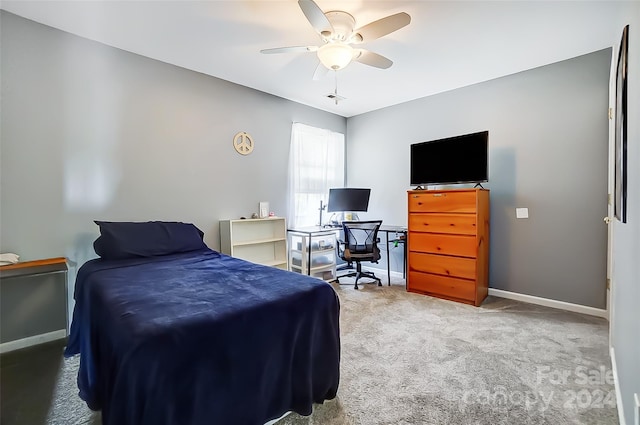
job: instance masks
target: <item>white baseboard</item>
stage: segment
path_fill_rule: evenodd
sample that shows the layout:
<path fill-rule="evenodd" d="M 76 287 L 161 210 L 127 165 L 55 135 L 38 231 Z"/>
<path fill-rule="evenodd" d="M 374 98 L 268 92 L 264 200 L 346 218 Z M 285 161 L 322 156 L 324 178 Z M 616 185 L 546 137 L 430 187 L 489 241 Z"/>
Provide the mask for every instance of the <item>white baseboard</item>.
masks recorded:
<path fill-rule="evenodd" d="M 7 342 L 0 344 L 0 354 L 48 342 L 64 338 L 67 336 L 66 329 L 61 330 L 53 331 L 48 333 L 36 335 L 21 339 Z"/>
<path fill-rule="evenodd" d="M 560 301 L 507 291 L 492 288 L 488 288 L 488 294 L 490 295 L 503 298 L 511 299 L 528 303 L 580 313 L 604 318 L 608 319 L 608 314 L 607 310 Z"/>
<path fill-rule="evenodd" d="M 387 269 L 385 268 L 381 268 L 368 265 L 364 265 L 364 263 L 363 262 L 362 268 L 365 270 L 370 271 L 386 278 L 387 274 Z M 390 276 L 394 278 L 398 278 L 402 279 L 404 274 L 400 271 L 396 271 L 392 270 L 390 272 Z"/>
<path fill-rule="evenodd" d="M 621 425 L 626 425 L 626 421 L 624 415 L 623 405 L 618 376 L 617 369 L 614 347 L 610 347 L 610 355 L 612 367 L 612 371 L 614 379 L 615 391 L 617 407 L 618 411 L 619 423 Z"/>
<path fill-rule="evenodd" d="M 516 300 L 532 304 L 540 305 L 563 310 L 575 312 L 603 318 L 608 319 L 609 315 L 607 310 L 560 301 L 523 294 L 491 288 L 488 288 L 488 294 L 498 297 Z M 379 277 L 386 276 L 388 270 L 367 265 L 363 269 L 377 273 Z M 403 278 L 402 272 L 395 271 L 391 271 L 390 275 L 395 278 Z"/>

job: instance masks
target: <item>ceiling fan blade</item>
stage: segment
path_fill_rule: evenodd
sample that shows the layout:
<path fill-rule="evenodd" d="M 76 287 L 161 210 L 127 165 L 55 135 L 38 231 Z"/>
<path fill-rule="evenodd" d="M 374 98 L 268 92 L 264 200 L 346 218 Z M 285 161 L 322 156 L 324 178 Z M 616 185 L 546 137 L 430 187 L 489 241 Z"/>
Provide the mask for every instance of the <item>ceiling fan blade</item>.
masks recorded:
<path fill-rule="evenodd" d="M 305 16 L 312 26 L 319 34 L 323 35 L 330 34 L 333 32 L 333 28 L 330 22 L 327 18 L 324 13 L 316 3 L 312 0 L 298 0 L 298 4 Z"/>
<path fill-rule="evenodd" d="M 259 52 L 266 54 L 292 53 L 297 53 L 314 52 L 318 50 L 318 46 L 294 46 L 290 47 L 286 47 L 276 48 L 264 49 Z"/>
<path fill-rule="evenodd" d="M 394 14 L 370 23 L 354 31 L 351 42 L 357 44 L 371 41 L 391 33 L 407 25 L 411 22 L 411 17 L 407 13 L 402 12 Z"/>
<path fill-rule="evenodd" d="M 385 69 L 389 68 L 393 63 L 392 61 L 385 57 L 376 53 L 372 52 L 362 49 L 357 49 L 357 52 L 354 56 L 353 60 L 374 67 L 378 68 Z"/>
<path fill-rule="evenodd" d="M 313 76 L 313 80 L 316 81 L 321 79 L 325 77 L 328 73 L 329 69 L 320 62 L 319 62 L 317 67 L 316 68 Z"/>

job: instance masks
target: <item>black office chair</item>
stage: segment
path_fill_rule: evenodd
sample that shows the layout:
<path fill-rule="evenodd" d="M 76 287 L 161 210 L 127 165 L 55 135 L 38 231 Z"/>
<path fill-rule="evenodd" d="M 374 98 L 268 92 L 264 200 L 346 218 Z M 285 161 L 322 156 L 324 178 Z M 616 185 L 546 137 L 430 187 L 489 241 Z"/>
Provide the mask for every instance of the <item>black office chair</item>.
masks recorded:
<path fill-rule="evenodd" d="M 370 272 L 363 272 L 361 266 L 362 261 L 377 263 L 380 258 L 380 251 L 377 245 L 377 235 L 383 220 L 374 220 L 370 221 L 342 221 L 344 236 L 344 240 L 338 241 L 338 254 L 344 261 L 356 263 L 356 271 L 340 276 L 336 276 L 336 282 L 339 283 L 339 278 L 356 276 L 354 288 L 358 290 L 358 280 L 362 277 L 368 277 L 378 282 L 378 286 L 382 286 L 380 279 Z"/>

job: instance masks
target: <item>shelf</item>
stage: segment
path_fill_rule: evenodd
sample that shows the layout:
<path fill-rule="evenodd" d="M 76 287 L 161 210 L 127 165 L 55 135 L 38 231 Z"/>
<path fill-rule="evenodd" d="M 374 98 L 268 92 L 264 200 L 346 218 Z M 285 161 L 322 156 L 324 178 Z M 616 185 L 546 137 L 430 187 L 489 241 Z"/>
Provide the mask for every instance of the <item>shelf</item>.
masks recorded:
<path fill-rule="evenodd" d="M 285 218 L 275 217 L 274 218 L 254 219 L 220 220 L 220 244 L 222 253 L 259 264 L 281 268 L 288 269 L 287 250 L 287 239 Z"/>
<path fill-rule="evenodd" d="M 326 265 L 311 267 L 311 273 L 324 270 L 331 270 L 336 266 L 333 264 L 326 264 Z"/>
<path fill-rule="evenodd" d="M 319 279 L 327 281 L 331 281 L 335 280 L 336 276 L 335 271 L 331 268 L 323 268 L 325 269 L 316 270 L 312 269 L 310 276 Z M 306 270 L 302 270 L 301 268 L 296 266 L 292 266 L 290 270 L 295 273 L 299 273 L 304 275 L 308 275 L 307 274 Z"/>
<path fill-rule="evenodd" d="M 283 266 L 285 266 L 286 268 L 287 262 L 286 260 L 272 260 L 274 261 L 269 261 L 261 263 L 262 264 L 274 267 Z"/>
<path fill-rule="evenodd" d="M 270 243 L 282 241 L 287 241 L 285 240 L 287 239 L 278 237 L 279 238 L 271 238 L 255 240 L 243 241 L 233 242 L 233 246 L 240 246 L 253 245 Z"/>

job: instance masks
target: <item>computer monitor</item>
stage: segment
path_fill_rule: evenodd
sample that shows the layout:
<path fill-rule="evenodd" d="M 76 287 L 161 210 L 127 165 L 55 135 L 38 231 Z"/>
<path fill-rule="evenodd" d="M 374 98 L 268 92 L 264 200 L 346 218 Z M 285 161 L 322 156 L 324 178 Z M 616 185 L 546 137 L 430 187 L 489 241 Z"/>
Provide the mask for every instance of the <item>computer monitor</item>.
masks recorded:
<path fill-rule="evenodd" d="M 327 211 L 330 212 L 367 212 L 370 194 L 371 189 L 357 188 L 330 188 Z"/>

